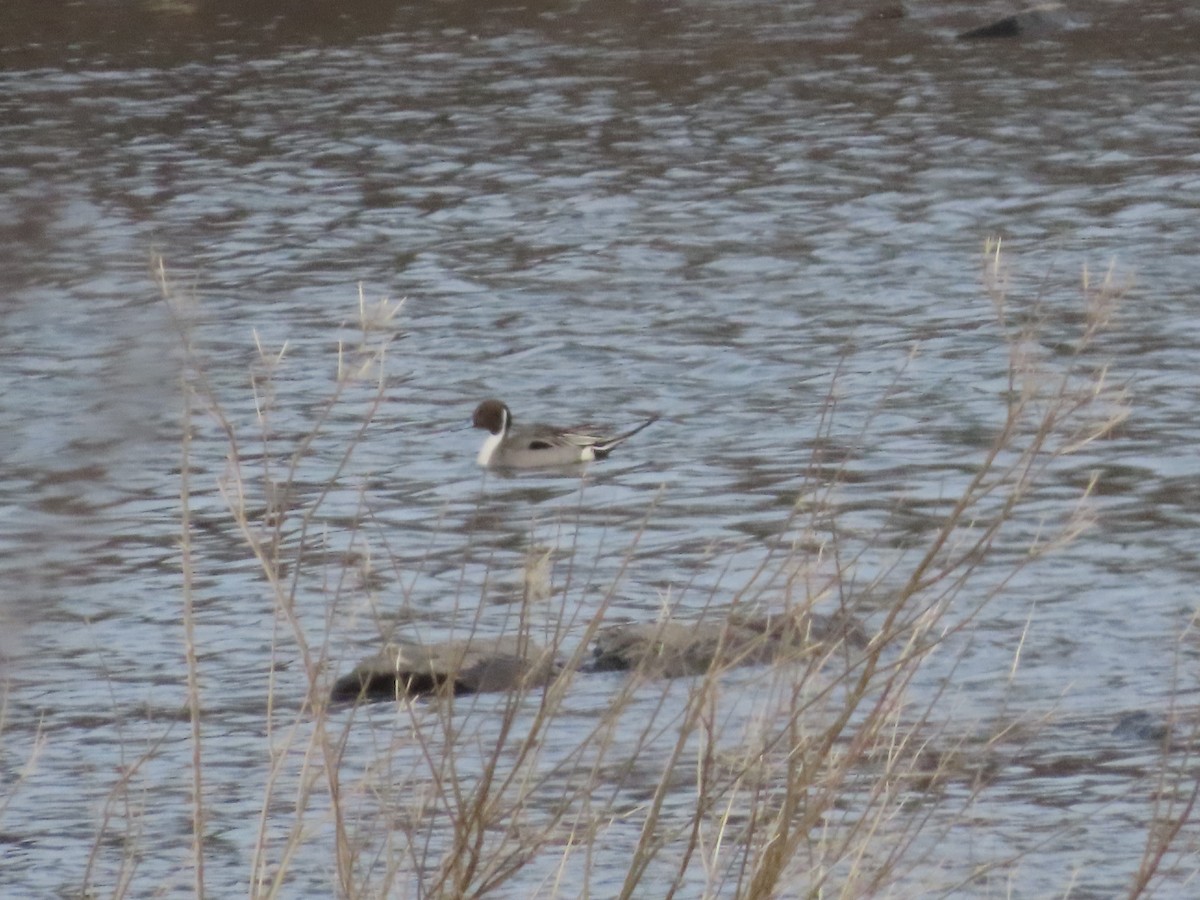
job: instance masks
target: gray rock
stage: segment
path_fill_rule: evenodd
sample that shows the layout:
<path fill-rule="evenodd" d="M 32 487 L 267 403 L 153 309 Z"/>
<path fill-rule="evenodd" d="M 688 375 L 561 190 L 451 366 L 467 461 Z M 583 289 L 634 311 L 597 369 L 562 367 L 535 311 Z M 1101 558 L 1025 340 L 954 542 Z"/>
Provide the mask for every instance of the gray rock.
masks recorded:
<path fill-rule="evenodd" d="M 1162 717 L 1156 716 L 1148 711 L 1142 710 L 1126 714 L 1121 717 L 1112 731 L 1113 736 L 1161 743 L 1170 736 L 1171 730 L 1168 724 Z"/>
<path fill-rule="evenodd" d="M 403 640 L 389 644 L 379 653 L 363 661 L 348 674 L 338 679 L 331 692 L 333 702 L 408 698 L 446 692 L 456 695 L 513 690 L 545 685 L 562 670 L 552 654 L 527 638 L 517 637 L 473 638 L 434 644 Z"/>
<path fill-rule="evenodd" d="M 732 613 L 717 620 L 687 622 L 678 620 L 610 626 L 596 636 L 592 659 L 584 668 L 590 672 L 636 670 L 655 677 L 676 677 L 702 674 L 713 668 L 768 663 L 827 651 L 835 646 L 864 647 L 868 639 L 857 621 L 845 614 L 819 615 L 804 611 L 769 614 Z M 403 640 L 392 643 L 337 680 L 331 691 L 331 701 L 394 700 L 447 693 L 455 695 L 516 690 L 546 685 L 564 670 L 553 654 L 525 637 L 490 638 L 478 637 L 432 644 Z"/>
<path fill-rule="evenodd" d="M 702 674 L 713 668 L 767 663 L 824 651 L 838 643 L 854 647 L 866 646 L 867 638 L 860 625 L 844 613 L 830 616 L 801 612 L 791 613 L 747 615 L 735 613 L 720 621 L 683 622 L 678 620 L 610 626 L 597 636 L 590 668 L 595 671 L 637 670 L 646 674 L 670 678 Z"/>

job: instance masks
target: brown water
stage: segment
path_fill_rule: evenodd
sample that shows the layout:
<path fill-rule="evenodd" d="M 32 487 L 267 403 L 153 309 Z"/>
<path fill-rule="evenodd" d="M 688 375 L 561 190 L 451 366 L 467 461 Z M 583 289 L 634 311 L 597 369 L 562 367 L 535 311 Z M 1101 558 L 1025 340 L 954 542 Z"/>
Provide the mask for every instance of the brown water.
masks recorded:
<path fill-rule="evenodd" d="M 841 530 L 875 538 L 853 573 L 863 584 L 933 532 L 999 424 L 1008 354 L 978 276 L 985 237 L 1003 236 L 1017 299 L 1044 296 L 1042 347 L 1055 353 L 1079 335 L 1079 272 L 1116 266 L 1136 287 L 1093 354 L 1132 388 L 1133 416 L 1119 433 L 1058 465 L 1025 526 L 1070 508 L 1093 471 L 1101 474 L 1094 529 L 1013 580 L 962 644 L 933 659 L 917 688 L 952 680 L 944 715 L 964 732 L 996 716 L 1043 718 L 1036 759 L 1065 754 L 1075 765 L 1010 765 L 900 893 L 943 889 L 977 866 L 1020 857 L 969 890 L 982 896 L 1119 895 L 1136 872 L 1152 813 L 1154 747 L 1107 736 L 1122 712 L 1194 705 L 1197 492 L 1200 187 L 1200 14 L 1189 3 L 1093 3 L 1073 30 L 1025 42 L 963 44 L 952 37 L 984 15 L 976 4 L 946 4 L 871 24 L 816 3 L 380 4 L 321 22 L 313 14 L 153 11 L 122 3 L 56 12 L 16 3 L 0 47 L 0 275 L 2 642 L 7 689 L 0 754 L 0 890 L 9 897 L 112 891 L 123 844 L 107 839 L 86 875 L 109 795 L 123 768 L 162 740 L 136 773 L 136 810 L 122 809 L 117 833 L 138 832 L 131 896 L 188 892 L 189 813 L 179 565 L 180 346 L 149 269 L 157 252 L 196 301 L 194 335 L 215 390 L 240 431 L 254 435 L 254 329 L 267 347 L 289 346 L 275 389 L 269 457 L 284 461 L 330 391 L 338 340 L 352 338 L 357 295 L 406 297 L 382 408 L 320 515 L 325 554 L 300 580 L 298 615 L 322 633 L 328 586 L 346 552 L 372 556 L 371 572 L 329 629 L 338 666 L 370 650 L 372 604 L 440 624 L 520 567 L 530 540 L 557 548 L 556 575 L 603 588 L 621 576 L 617 615 L 652 616 L 668 595 L 682 607 L 736 591 L 787 525 L 815 445 L 831 445 L 850 462 L 836 502 Z M 209 887 L 223 897 L 246 890 L 267 776 L 264 738 L 274 607 L 216 489 L 228 463 L 220 433 L 200 418 L 192 451 L 199 636 L 211 798 Z M 664 416 L 588 478 L 481 478 L 473 463 L 478 434 L 455 430 L 484 396 L 502 395 L 520 417 L 633 421 L 654 410 Z M 333 473 L 371 397 L 361 385 L 342 404 L 300 472 L 302 503 Z M 566 883 L 563 897 L 620 883 L 636 827 L 613 826 L 585 883 Z M 329 896 L 329 855 L 319 835 L 293 869 L 292 896 Z M 285 720 L 307 687 L 300 666 L 275 672 Z M 365 771 L 379 749 L 367 739 L 347 747 L 346 773 Z M 611 680 L 580 684 L 579 713 L 602 704 Z M 1186 861 L 1159 888 L 1160 896 L 1188 896 Z M 364 712 L 362 735 L 392 724 L 394 709 Z M 828 433 L 818 442 L 818 418 L 832 389 L 839 398 Z M 1000 574 L 1023 547 L 1017 539 L 996 548 Z M 512 894 L 546 891 L 538 865 Z M 497 628 L 510 609 L 487 606 L 481 621 Z M 264 449 L 247 438 L 247 464 Z"/>

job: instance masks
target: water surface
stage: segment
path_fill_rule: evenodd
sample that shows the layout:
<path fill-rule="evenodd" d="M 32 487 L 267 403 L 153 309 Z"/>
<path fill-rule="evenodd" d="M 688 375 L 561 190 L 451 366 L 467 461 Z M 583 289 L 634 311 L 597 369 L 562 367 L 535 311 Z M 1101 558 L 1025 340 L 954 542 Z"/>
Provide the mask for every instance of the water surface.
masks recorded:
<path fill-rule="evenodd" d="M 1042 524 L 1061 520 L 1095 472 L 1094 528 L 1007 582 L 970 631 L 932 660 L 914 691 L 952 683 L 940 707 L 959 735 L 1004 716 L 1038 722 L 1035 761 L 1063 752 L 1076 766 L 1010 765 L 908 883 L 944 889 L 977 865 L 998 866 L 978 895 L 1110 895 L 1128 888 L 1145 846 L 1155 749 L 1108 736 L 1120 713 L 1192 706 L 1197 523 L 1196 308 L 1200 15 L 1185 3 L 1095 4 L 1077 29 L 1028 41 L 967 45 L 952 38 L 984 14 L 975 4 L 944 4 L 897 21 L 863 21 L 807 3 L 705 2 L 682 4 L 384 4 L 324 21 L 267 10 L 138 11 L 102 4 L 48 22 L 25 9 L 2 47 L 0 361 L 7 389 L 0 404 L 4 678 L 0 884 L 13 896 L 111 890 L 133 846 L 131 894 L 190 893 L 190 820 L 180 564 L 181 340 L 151 268 L 164 259 L 209 383 L 238 434 L 250 505 L 261 504 L 264 459 L 277 478 L 332 393 L 339 344 L 355 347 L 358 298 L 405 298 L 377 412 L 311 525 L 295 592 L 297 620 L 331 653 L 330 672 L 371 651 L 382 619 L 401 613 L 431 638 L 471 620 L 498 630 L 512 618 L 511 590 L 531 544 L 552 547 L 557 594 L 534 614 L 578 629 L 610 590 L 613 618 L 654 616 L 668 602 L 684 613 L 742 589 L 772 547 L 801 541 L 818 585 L 832 564 L 815 553 L 835 527 L 810 510 L 827 502 L 861 585 L 886 572 L 893 583 L 945 516 L 1002 422 L 1010 350 L 980 280 L 984 239 L 1001 236 L 1011 270 L 1011 322 L 1039 321 L 1037 345 L 1048 365 L 1071 366 L 1082 326 L 1081 272 L 1134 280 L 1128 298 L 1085 358 L 1129 386 L 1133 414 L 1114 435 L 1054 464 L 1039 497 L 963 602 L 999 583 Z M 230 448 L 213 419 L 197 413 L 190 450 L 196 614 L 210 799 L 208 883 L 213 894 L 246 890 L 266 784 L 270 678 L 278 722 L 291 723 L 309 688 L 289 630 L 229 514 Z M 478 434 L 457 430 L 485 396 L 503 396 L 519 418 L 630 424 L 654 411 L 664 418 L 586 476 L 481 477 L 473 462 Z M 377 396 L 370 380 L 349 386 L 296 472 L 296 508 L 316 502 Z M 375 707 L 355 722 L 342 777 L 369 772 L 397 712 Z M 588 876 L 594 894 L 621 880 L 637 829 L 626 821 L 606 833 Z M 329 896 L 331 856 L 323 849 L 292 863 L 292 895 Z M 602 707 L 614 681 L 580 682 L 574 709 Z M 254 335 L 267 348 L 288 347 L 268 393 Z M 513 890 L 553 894 L 540 863 Z M 1110 744 L 1128 767 L 1090 765 Z M 133 803 L 114 785 L 148 751 L 133 775 Z M 268 830 L 287 833 L 286 803 Z"/>

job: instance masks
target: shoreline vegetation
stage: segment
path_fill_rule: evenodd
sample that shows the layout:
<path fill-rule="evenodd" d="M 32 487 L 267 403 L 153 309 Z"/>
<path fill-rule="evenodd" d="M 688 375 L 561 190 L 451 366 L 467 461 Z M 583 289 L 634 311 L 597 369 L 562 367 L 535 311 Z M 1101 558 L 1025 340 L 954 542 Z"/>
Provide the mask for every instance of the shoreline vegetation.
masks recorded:
<path fill-rule="evenodd" d="M 967 636 L 1011 580 L 1086 530 L 1094 477 L 1074 502 L 1030 528 L 1021 515 L 1058 460 L 1118 429 L 1128 414 L 1127 398 L 1094 348 L 1127 288 L 1111 270 L 1098 282 L 1083 273 L 1083 311 L 1070 348 L 1046 352 L 1038 340 L 1040 298 L 1015 308 L 999 242 L 988 242 L 982 279 L 1009 362 L 995 431 L 936 529 L 868 585 L 847 577 L 861 548 L 819 519 L 830 514 L 839 468 L 817 458 L 780 532 L 745 585 L 646 622 L 622 622 L 613 612 L 617 586 L 552 584 L 546 554 L 533 545 L 502 629 L 463 602 L 447 644 L 424 642 L 395 597 L 370 601 L 378 642 L 358 670 L 344 664 L 354 650 L 330 643 L 337 622 L 360 604 L 370 582 L 347 551 L 342 571 L 328 572 L 333 558 L 321 511 L 384 402 L 388 353 L 399 332 L 401 303 L 360 299 L 354 341 L 341 344 L 328 397 L 315 408 L 303 437 L 282 450 L 273 438 L 287 352 L 258 345 L 252 380 L 258 433 L 239 432 L 192 341 L 193 304 L 156 261 L 156 277 L 178 325 L 186 360 L 180 451 L 182 606 L 191 753 L 191 858 L 181 861 L 195 897 L 207 894 L 205 866 L 215 851 L 207 788 L 206 684 L 215 677 L 195 627 L 194 435 L 214 425 L 228 452 L 217 487 L 273 599 L 276 623 L 262 738 L 269 767 L 247 887 L 255 898 L 294 896 L 290 880 L 297 859 L 326 858 L 330 895 L 348 898 L 530 896 L 846 896 L 911 895 L 913 880 L 937 895 L 1004 876 L 1011 857 L 955 868 L 947 841 L 974 801 L 1020 753 L 1040 723 L 999 712 L 982 732 L 977 720 L 958 730 L 938 712 L 950 689 L 915 691 L 915 678 L 935 653 L 968 654 Z M 1160 802 L 1130 897 L 1148 895 L 1170 861 L 1196 795 L 1161 750 Z M 80 895 L 93 896 L 120 817 L 115 811 L 98 835 Z M 297 484 L 318 441 L 335 462 L 322 484 Z M 289 665 L 302 670 L 308 696 L 282 696 L 275 673 Z M 316 586 L 328 593 L 324 616 L 315 622 L 297 600 Z M 496 671 L 472 669 L 483 649 L 520 661 Z M 602 888 L 593 882 L 604 849 L 628 862 L 616 885 L 608 854 Z M 125 895 L 137 854 L 125 854 L 113 896 Z M 1025 541 L 1024 553 L 993 553 L 1011 529 Z M 378 674 L 385 703 L 354 704 Z M 1133 723 L 1125 731 L 1164 744 L 1171 734 Z M 126 770 L 112 797 L 125 792 L 152 750 Z M 826 429 L 835 414 L 832 390 L 817 428 Z M 624 573 L 643 533 L 638 529 L 625 549 Z M 418 674 L 396 681 L 400 659 Z M 357 425 L 346 428 L 346 404 L 356 410 Z M 833 575 L 816 576 L 814 554 Z"/>

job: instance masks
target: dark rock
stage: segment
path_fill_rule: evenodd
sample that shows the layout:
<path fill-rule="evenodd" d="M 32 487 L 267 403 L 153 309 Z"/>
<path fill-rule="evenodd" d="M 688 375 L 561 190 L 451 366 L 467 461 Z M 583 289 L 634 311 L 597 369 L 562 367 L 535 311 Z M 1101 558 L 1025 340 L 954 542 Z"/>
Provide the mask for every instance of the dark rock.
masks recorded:
<path fill-rule="evenodd" d="M 988 24 L 960 33 L 957 39 L 964 40 L 1007 38 L 1018 37 L 1021 33 L 1021 26 L 1016 15 L 1000 19 Z"/>
<path fill-rule="evenodd" d="M 428 645 L 410 641 L 402 641 L 387 645 L 380 653 L 363 661 L 348 674 L 338 679 L 331 692 L 333 702 L 408 698 L 446 692 L 456 695 L 513 690 L 544 685 L 553 679 L 561 669 L 551 653 L 524 637 L 501 637 L 497 638 L 475 638 Z"/>
<path fill-rule="evenodd" d="M 1052 3 L 1035 7 L 1023 12 L 1004 17 L 982 26 L 960 33 L 957 37 L 961 40 L 973 40 L 1004 39 L 1031 36 L 1046 36 L 1061 32 L 1071 27 L 1071 21 L 1060 4 Z"/>

